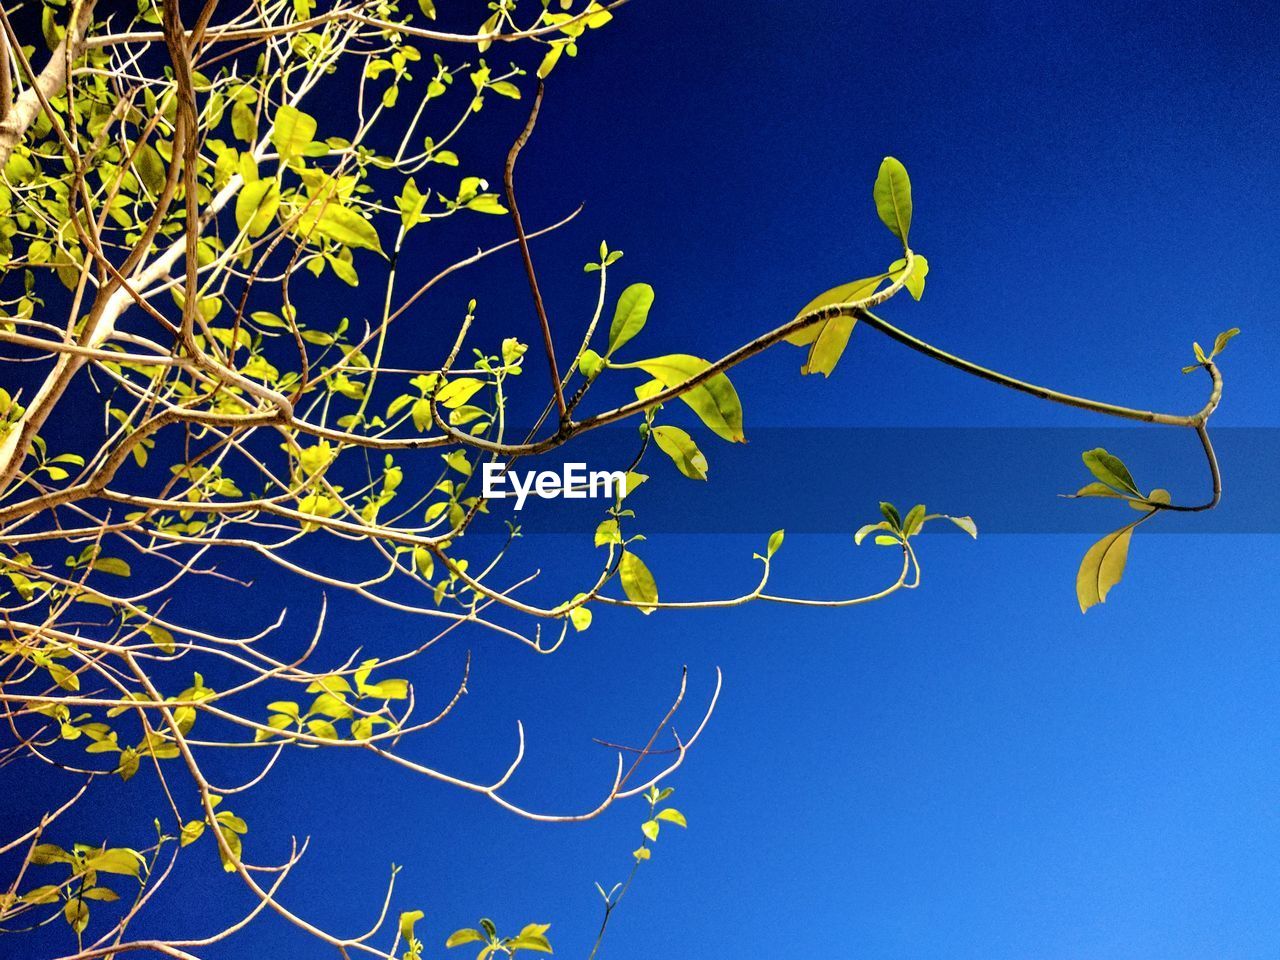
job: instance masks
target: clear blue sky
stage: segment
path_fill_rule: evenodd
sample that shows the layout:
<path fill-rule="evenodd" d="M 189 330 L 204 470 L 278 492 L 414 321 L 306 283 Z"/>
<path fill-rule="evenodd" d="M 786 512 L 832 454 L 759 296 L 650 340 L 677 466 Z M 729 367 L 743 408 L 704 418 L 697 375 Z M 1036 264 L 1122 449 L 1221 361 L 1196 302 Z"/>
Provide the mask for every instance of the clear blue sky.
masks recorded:
<path fill-rule="evenodd" d="M 607 611 L 554 657 L 537 658 L 492 636 L 459 637 L 413 676 L 423 697 L 452 683 L 468 647 L 474 655 L 470 698 L 450 726 L 418 755 L 482 777 L 503 766 L 522 718 L 530 749 L 512 796 L 530 803 L 590 806 L 611 777 L 611 757 L 588 738 L 639 740 L 660 714 L 685 663 L 693 705 L 703 704 L 720 665 L 726 691 L 707 735 L 673 783 L 691 829 L 665 832 L 617 917 L 602 955 L 609 960 L 760 957 L 975 960 L 1244 960 L 1280 956 L 1280 775 L 1275 534 L 1164 535 L 1135 539 L 1129 572 L 1106 606 L 1080 616 L 1071 585 L 1089 535 L 926 536 L 922 589 L 855 611 L 807 612 L 765 607 L 645 618 Z M 933 265 L 923 303 L 895 302 L 885 315 L 939 345 L 1030 379 L 1113 402 L 1186 412 L 1200 407 L 1204 383 L 1178 374 L 1191 346 L 1232 325 L 1245 329 L 1222 359 L 1227 388 L 1220 424 L 1278 428 L 1274 291 L 1280 254 L 1280 82 L 1274 53 L 1280 18 L 1271 4 L 922 3 L 680 4 L 635 0 L 552 76 L 542 120 L 520 164 L 525 220 L 539 225 L 586 201 L 576 225 L 537 247 L 553 319 L 575 331 L 594 294 L 578 270 L 602 236 L 626 251 L 618 279 L 651 281 L 659 295 L 645 338 L 652 349 L 713 355 L 787 318 L 817 290 L 881 269 L 895 251 L 869 200 L 877 164 L 887 152 L 906 162 L 916 188 L 912 243 Z M 477 799 L 374 763 L 301 751 L 236 810 L 249 820 L 254 858 L 282 857 L 289 831 L 315 837 L 288 897 L 343 932 L 367 927 L 389 862 L 403 863 L 394 909 L 423 908 L 431 958 L 448 931 L 488 914 L 507 927 L 548 920 L 559 957 L 585 957 L 600 917 L 592 883 L 622 880 L 644 811 L 636 800 L 587 825 L 538 827 Z M 800 352 L 783 348 L 734 374 L 753 426 L 1114 426 L 971 380 L 861 329 L 830 381 L 799 378 Z M 670 597 L 719 594 L 751 580 L 750 554 L 776 525 L 762 496 L 756 536 L 669 534 L 651 539 L 644 554 Z M 779 576 L 792 589 L 834 594 L 879 584 L 891 561 L 841 534 L 788 537 Z M 340 602 L 330 644 L 396 650 L 422 626 Z M 533 337 L 522 277 L 513 258 L 486 275 L 493 288 L 450 287 Z M 165 898 L 172 928 L 185 930 L 244 899 L 214 866 L 193 895 Z M 909 505 L 914 494 L 891 464 L 832 448 L 832 462 L 857 464 L 857 486 Z M 253 941 L 236 941 L 219 958 L 323 955 L 268 918 Z M 1167 468 L 1153 452 L 1133 467 L 1154 482 L 1168 469 L 1183 500 L 1202 495 L 1193 447 L 1172 445 Z M 823 452 L 810 445 L 772 491 L 779 507 L 807 495 Z M 523 557 L 580 556 L 579 540 L 546 535 L 526 541 Z M 641 499 L 642 518 L 682 509 L 674 480 Z M 876 505 L 833 497 L 826 506 L 849 533 Z M 492 118 L 494 142 L 507 142 L 524 118 L 521 104 Z M 705 439 L 714 488 L 718 457 L 749 464 L 751 453 Z M 958 508 L 982 521 L 1005 506 L 980 492 Z M 455 235 L 463 249 L 507 227 L 496 218 Z M 992 475 L 1029 470 L 1012 451 Z M 1126 518 L 1098 510 L 1098 535 Z M 424 272 L 446 254 L 423 246 Z M 1081 479 L 1067 472 L 1046 498 Z"/>

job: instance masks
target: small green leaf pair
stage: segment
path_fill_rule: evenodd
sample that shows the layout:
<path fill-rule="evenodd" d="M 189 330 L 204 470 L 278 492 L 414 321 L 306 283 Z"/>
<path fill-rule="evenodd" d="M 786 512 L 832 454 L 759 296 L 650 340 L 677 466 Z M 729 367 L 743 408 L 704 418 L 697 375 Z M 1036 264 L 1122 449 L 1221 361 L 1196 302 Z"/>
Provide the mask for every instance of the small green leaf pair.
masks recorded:
<path fill-rule="evenodd" d="M 1124 462 L 1101 447 L 1082 453 L 1082 461 L 1097 480 L 1079 489 L 1071 498 L 1106 497 L 1127 500 L 1132 508 L 1144 512 L 1142 516 L 1098 541 L 1085 554 L 1078 570 L 1076 584 L 1077 597 L 1082 613 L 1105 601 L 1111 589 L 1122 579 L 1127 563 L 1129 547 L 1133 531 L 1171 501 L 1169 491 L 1157 487 L 1144 496 Z"/>
<path fill-rule="evenodd" d="M 1241 332 L 1239 328 L 1234 327 L 1217 335 L 1212 352 L 1206 355 L 1199 342 L 1193 342 L 1193 348 L 1197 362 L 1182 368 L 1182 374 L 1188 374 L 1206 365 L 1222 352 L 1229 341 Z"/>
<path fill-rule="evenodd" d="M 553 950 L 545 935 L 551 924 L 527 924 L 515 937 L 499 938 L 495 926 L 491 920 L 483 917 L 480 921 L 481 929 L 463 928 L 456 931 L 448 937 L 445 944 L 447 949 L 471 943 L 486 943 L 477 956 L 477 960 L 485 960 L 492 955 L 500 952 L 512 957 L 518 950 L 523 950 L 551 954 Z"/>
<path fill-rule="evenodd" d="M 924 504 L 917 504 L 903 517 L 892 503 L 880 502 L 880 510 L 884 520 L 864 525 L 854 535 L 855 545 L 860 545 L 869 534 L 876 533 L 875 543 L 882 546 L 901 545 L 921 531 L 927 521 L 935 519 L 946 519 L 977 540 L 978 533 L 975 521 L 969 516 L 955 516 L 940 514 L 928 514 Z"/>

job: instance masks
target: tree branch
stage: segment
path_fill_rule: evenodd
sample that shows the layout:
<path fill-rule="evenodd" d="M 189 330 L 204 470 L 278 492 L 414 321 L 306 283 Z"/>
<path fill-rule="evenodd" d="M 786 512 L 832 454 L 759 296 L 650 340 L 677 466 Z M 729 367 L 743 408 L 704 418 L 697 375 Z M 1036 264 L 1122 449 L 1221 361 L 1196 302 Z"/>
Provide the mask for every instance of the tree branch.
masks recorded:
<path fill-rule="evenodd" d="M 504 171 L 504 183 L 511 214 L 518 238 L 523 261 L 542 332 L 552 380 L 556 404 L 562 421 L 567 417 L 567 409 L 556 358 L 552 334 L 544 303 L 540 292 L 528 242 L 517 203 L 514 187 L 514 167 L 519 154 L 531 134 L 536 122 L 544 91 L 544 84 L 539 80 L 531 111 L 525 126 L 508 153 Z"/>

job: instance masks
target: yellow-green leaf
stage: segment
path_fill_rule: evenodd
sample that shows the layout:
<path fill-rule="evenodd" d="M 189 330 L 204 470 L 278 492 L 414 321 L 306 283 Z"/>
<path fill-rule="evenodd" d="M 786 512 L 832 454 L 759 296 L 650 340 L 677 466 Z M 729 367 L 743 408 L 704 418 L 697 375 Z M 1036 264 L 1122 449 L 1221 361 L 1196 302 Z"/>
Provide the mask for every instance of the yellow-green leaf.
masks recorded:
<path fill-rule="evenodd" d="M 651 605 L 658 601 L 658 589 L 654 578 L 648 568 L 639 557 L 629 551 L 623 551 L 620 563 L 619 573 L 624 592 L 633 603 L 640 604 L 639 610 L 646 615 L 653 612 L 656 607 Z"/>
<path fill-rule="evenodd" d="M 714 433 L 731 442 L 744 442 L 742 406 L 737 392 L 725 373 L 716 374 L 682 393 L 680 397 Z M 686 354 L 673 354 L 635 362 L 626 366 L 638 367 L 657 379 L 667 388 L 675 388 L 707 370 L 710 365 L 706 360 Z"/>
<path fill-rule="evenodd" d="M 903 280 L 904 285 L 917 302 L 921 299 L 925 285 L 925 281 L 929 271 L 929 265 L 926 258 L 917 254 L 913 256 L 911 270 Z M 897 280 L 901 271 L 905 268 L 906 260 L 902 258 L 894 262 L 890 267 L 890 272 L 892 279 Z"/>
<path fill-rule="evenodd" d="M 682 474 L 692 479 L 705 481 L 707 477 L 708 465 L 705 457 L 687 432 L 677 427 L 664 425 L 653 428 L 652 435 L 659 448 L 670 457 Z"/>
<path fill-rule="evenodd" d="M 399 919 L 399 930 L 401 938 L 408 942 L 414 940 L 414 925 L 425 916 L 424 912 L 420 910 L 401 912 Z"/>
<path fill-rule="evenodd" d="M 133 850 L 126 848 L 105 849 L 99 854 L 89 859 L 86 863 L 87 868 L 101 872 L 139 877 L 142 864 L 142 857 Z"/>
<path fill-rule="evenodd" d="M 643 328 L 654 300 L 654 291 L 651 285 L 644 283 L 636 283 L 627 287 L 622 293 L 619 298 L 609 332 L 608 351 L 610 355 L 640 332 Z"/>
<path fill-rule="evenodd" d="M 66 902 L 63 909 L 64 916 L 67 922 L 77 934 L 82 933 L 89 923 L 89 910 L 82 900 L 72 899 Z"/>
<path fill-rule="evenodd" d="M 450 948 L 473 942 L 484 942 L 485 938 L 479 931 L 473 928 L 464 928 L 456 931 L 448 937 L 445 943 L 446 948 Z"/>
<path fill-rule="evenodd" d="M 569 612 L 569 618 L 575 630 L 578 632 L 584 631 L 590 627 L 593 617 L 592 611 L 585 606 L 579 606 L 572 608 Z"/>
<path fill-rule="evenodd" d="M 277 110 L 270 136 L 271 141 L 283 159 L 288 160 L 300 154 L 313 139 L 317 129 L 317 123 L 315 118 L 296 108 L 288 105 L 283 105 Z"/>
<path fill-rule="evenodd" d="M 1128 551 L 1133 530 L 1138 521 L 1128 525 L 1108 535 L 1093 545 L 1086 553 L 1078 570 L 1076 589 L 1081 611 L 1085 612 L 1093 606 L 1105 601 L 1110 589 L 1120 582 L 1126 566 Z"/>
<path fill-rule="evenodd" d="M 246 184 L 241 190 L 236 202 L 235 215 L 238 228 L 244 231 L 251 237 L 257 237 L 266 230 L 279 207 L 281 198 L 277 180 L 272 177 Z"/>
<path fill-rule="evenodd" d="M 846 348 L 856 321 L 855 317 L 842 315 L 833 318 L 823 325 L 811 348 L 806 364 L 802 368 L 802 374 L 808 375 L 818 373 L 829 376 L 835 367 Z"/>
<path fill-rule="evenodd" d="M 355 211 L 331 200 L 324 208 L 316 223 L 315 231 L 318 235 L 349 247 L 369 249 L 379 253 L 383 252 L 377 232 L 372 224 Z"/>
<path fill-rule="evenodd" d="M 875 277 L 865 278 L 841 285 L 826 291 L 807 303 L 795 316 L 800 317 L 824 307 L 865 300 L 874 294 L 889 274 L 881 274 Z M 831 320 L 817 320 L 786 337 L 786 342 L 798 346 L 810 345 L 817 339 L 823 328 Z"/>
<path fill-rule="evenodd" d="M 779 529 L 771 534 L 767 546 L 767 556 L 771 558 L 783 544 L 785 533 L 784 529 Z"/>
<path fill-rule="evenodd" d="M 912 218 L 912 202 L 910 180 L 904 165 L 894 157 L 884 157 L 872 192 L 880 218 L 895 236 L 899 237 L 905 249 L 908 244 L 908 236 Z"/>
<path fill-rule="evenodd" d="M 1135 481 L 1122 461 L 1101 447 L 1082 453 L 1082 459 L 1086 466 L 1099 481 L 1135 496 L 1141 497 L 1141 493 Z"/>

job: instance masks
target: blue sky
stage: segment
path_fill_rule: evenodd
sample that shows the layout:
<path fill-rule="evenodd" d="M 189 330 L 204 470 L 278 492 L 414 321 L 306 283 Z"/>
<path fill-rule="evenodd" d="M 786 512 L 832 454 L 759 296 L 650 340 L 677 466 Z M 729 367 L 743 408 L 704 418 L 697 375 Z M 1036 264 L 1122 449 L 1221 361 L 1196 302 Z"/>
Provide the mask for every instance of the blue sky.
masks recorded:
<path fill-rule="evenodd" d="M 1090 535 L 1038 533 L 923 538 L 924 586 L 871 607 L 818 613 L 766 607 L 643 618 L 611 610 L 549 659 L 483 634 L 451 642 L 412 676 L 422 695 L 449 687 L 469 648 L 475 658 L 466 708 L 420 756 L 481 777 L 505 764 L 520 717 L 530 746 L 514 799 L 589 807 L 611 777 L 611 757 L 589 738 L 639 740 L 664 709 L 684 663 L 695 709 L 723 667 L 726 691 L 707 735 L 673 783 L 690 830 L 665 832 L 616 918 L 602 955 L 610 960 L 830 956 L 863 960 L 1260 958 L 1280 955 L 1280 846 L 1275 573 L 1280 543 L 1274 533 L 1135 537 L 1128 575 L 1105 606 L 1080 616 L 1071 585 Z M 542 224 L 587 201 L 576 223 L 536 247 L 552 319 L 576 336 L 595 294 L 579 270 L 602 237 L 627 252 L 617 279 L 657 288 L 645 348 L 713 356 L 788 318 L 817 291 L 879 270 L 897 255 L 871 204 L 871 183 L 885 153 L 905 161 L 916 189 L 912 244 L 932 265 L 923 302 L 894 301 L 886 317 L 938 345 L 1031 380 L 1112 402 L 1190 413 L 1203 403 L 1204 383 L 1178 374 L 1192 348 L 1230 325 L 1245 330 L 1225 354 L 1221 426 L 1277 427 L 1275 284 L 1280 206 L 1280 88 L 1273 49 L 1280 16 L 1267 4 L 920 3 L 676 4 L 634 0 L 553 74 L 540 124 L 519 166 L 525 222 Z M 236 806 L 254 828 L 246 848 L 281 857 L 289 833 L 314 835 L 311 853 L 286 895 L 343 932 L 367 927 L 390 862 L 404 864 L 393 909 L 421 908 L 433 958 L 445 934 L 486 914 L 507 928 L 542 920 L 561 957 L 585 957 L 600 917 L 592 883 L 623 879 L 643 816 L 637 800 L 588 825 L 547 827 L 522 822 L 487 802 L 363 761 L 297 751 L 264 787 Z M 800 352 L 784 347 L 734 372 L 752 427 L 1099 427 L 1117 425 L 988 386 L 860 329 L 831 379 L 799 378 Z M 917 494 L 883 449 L 860 462 L 832 431 L 831 450 L 806 442 L 803 459 L 775 470 L 777 511 L 819 486 L 839 535 L 789 536 L 779 578 L 793 590 L 835 595 L 879 586 L 892 561 L 849 539 L 882 497 L 909 504 Z M 751 580 L 751 556 L 775 525 L 769 495 L 759 500 L 758 535 L 661 534 L 644 554 L 668 596 L 719 595 Z M 482 312 L 530 339 L 536 330 L 515 259 L 447 288 L 425 317 L 452 318 L 448 297 L 481 293 Z M 395 650 L 422 625 L 339 601 L 330 649 Z M 240 894 L 215 866 L 183 897 L 167 896 L 163 925 L 185 930 L 237 905 Z M 1203 494 L 1189 441 L 1166 467 L 1150 445 L 1134 467 L 1188 501 Z M 214 957 L 321 954 L 270 919 Z M 639 509 L 671 528 L 686 480 L 657 483 Z M 523 559 L 582 556 L 581 538 L 543 535 L 525 541 Z M 990 493 L 970 484 L 962 510 L 982 521 L 1006 508 L 994 479 Z M 809 479 L 832 463 L 857 471 L 858 500 Z M 753 452 L 702 439 L 716 485 L 718 456 L 746 470 Z M 453 232 L 464 249 L 507 228 L 496 218 Z M 522 105 L 488 118 L 504 144 L 524 120 Z M 1013 452 L 992 466 L 992 475 L 1033 469 Z M 272 609 L 279 595 L 258 587 L 246 609 Z M 1081 480 L 1075 466 L 1044 493 L 1047 498 Z M 557 569 L 549 587 L 573 588 L 576 570 Z M 1099 510 L 1096 536 L 1127 519 Z M 1254 461 L 1237 469 L 1261 477 L 1277 465 Z M 424 272 L 444 254 L 423 245 Z M 293 610 L 315 599 L 300 587 Z"/>

